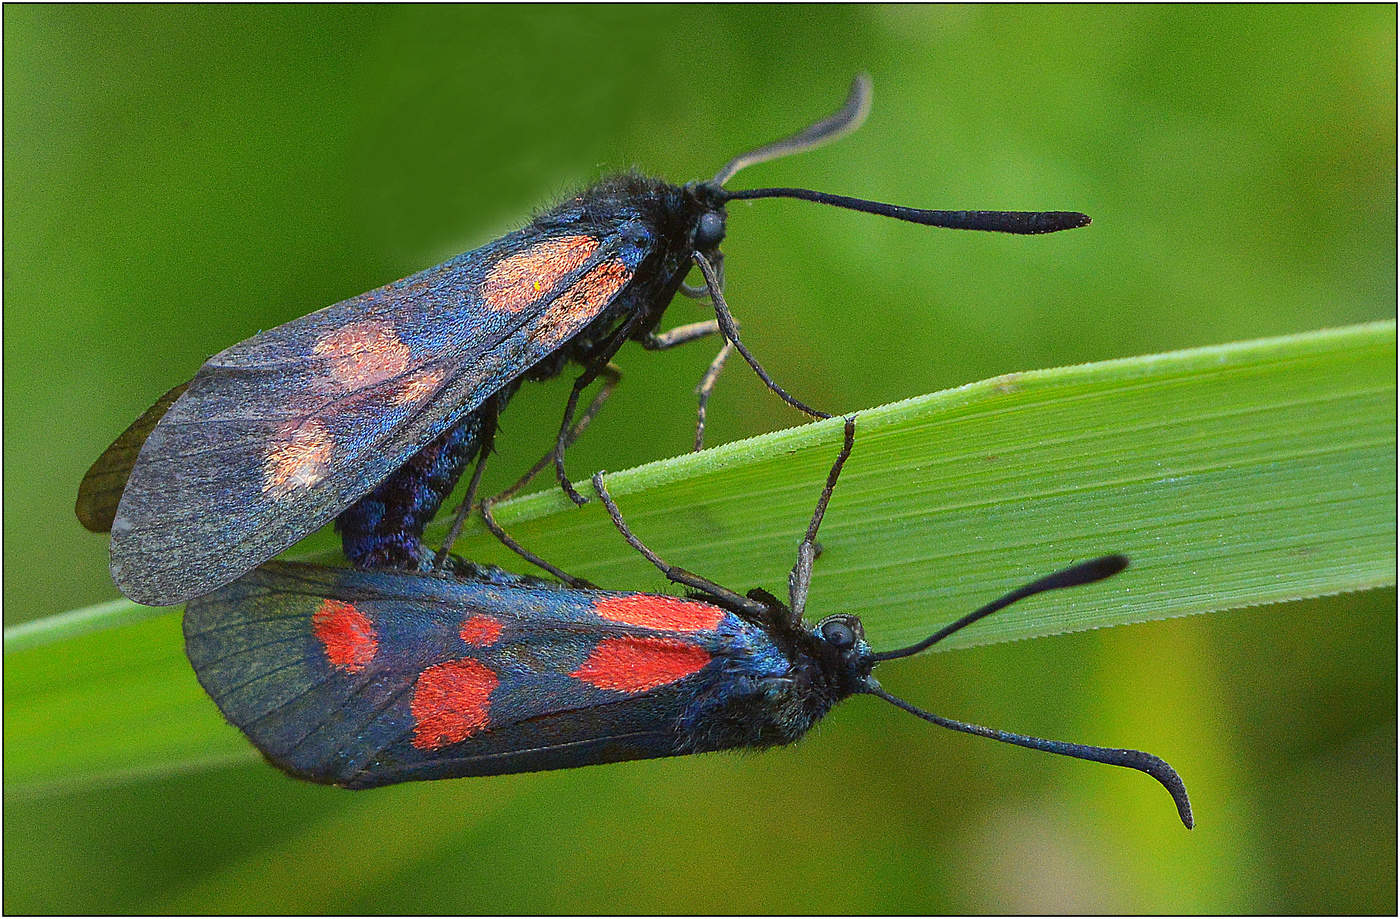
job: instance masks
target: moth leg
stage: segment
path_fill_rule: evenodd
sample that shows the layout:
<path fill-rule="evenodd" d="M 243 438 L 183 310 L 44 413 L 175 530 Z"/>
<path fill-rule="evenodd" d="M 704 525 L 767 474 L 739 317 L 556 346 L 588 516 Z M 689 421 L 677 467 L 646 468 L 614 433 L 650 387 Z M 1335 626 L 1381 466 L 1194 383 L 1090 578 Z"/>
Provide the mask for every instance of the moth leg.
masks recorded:
<path fill-rule="evenodd" d="M 504 531 L 495 519 L 491 510 L 492 506 L 500 497 L 484 498 L 480 505 L 483 520 L 488 529 L 501 543 L 527 561 L 546 571 L 569 587 L 581 589 L 597 589 L 595 585 L 585 579 L 574 576 L 525 549 Z"/>
<path fill-rule="evenodd" d="M 490 409 L 483 413 L 483 422 L 476 465 L 463 500 L 455 510 L 453 522 L 441 547 L 434 558 L 432 570 L 439 573 L 448 562 L 450 550 L 457 539 L 470 512 L 489 456 L 494 448 L 494 439 L 497 431 L 500 406 L 499 402 L 493 398 L 490 403 Z"/>
<path fill-rule="evenodd" d="M 521 477 L 504 491 L 480 502 L 483 518 L 489 530 L 505 546 L 571 586 L 586 587 L 593 586 L 583 579 L 572 576 L 525 550 L 504 531 L 489 512 L 489 507 L 513 496 L 529 484 L 554 459 L 554 450 L 547 452 Z M 566 448 L 574 443 L 600 411 L 621 380 L 621 370 L 609 362 L 599 373 L 604 382 L 598 393 L 570 430 L 565 440 Z M 452 530 L 434 562 L 434 570 L 442 570 L 443 564 L 450 559 L 448 551 L 459 535 L 480 481 L 481 461 L 468 488 L 466 499 L 458 509 Z M 490 435 L 483 433 L 483 459 L 494 440 L 496 415 L 492 415 Z"/>
<path fill-rule="evenodd" d="M 705 421 L 708 401 L 726 361 L 733 350 L 733 344 L 727 338 L 716 357 L 712 361 L 695 391 L 698 397 L 697 422 L 693 453 L 703 449 Z M 719 321 L 713 319 L 677 327 L 660 334 L 650 334 L 642 342 L 643 347 L 649 350 L 664 350 L 721 332 Z M 702 287 L 702 295 L 706 295 Z"/>
<path fill-rule="evenodd" d="M 734 350 L 733 343 L 726 337 L 724 343 L 702 377 L 695 390 L 698 399 L 696 429 L 692 452 L 698 452 L 703 449 L 706 418 L 709 399 L 727 360 Z M 708 285 L 704 284 L 694 287 L 683 283 L 680 288 L 681 294 L 694 299 L 711 299 Z M 722 253 L 716 252 L 712 263 L 716 270 L 717 286 L 722 290 L 724 283 L 724 261 Z M 714 322 L 715 329 L 719 330 L 719 322 L 717 318 Z"/>
<path fill-rule="evenodd" d="M 732 343 L 764 384 L 768 388 L 790 405 L 814 418 L 827 419 L 834 416 L 809 406 L 789 394 L 768 374 L 738 337 L 738 326 L 731 313 L 720 288 L 720 281 L 713 267 L 699 251 L 693 251 L 692 256 L 705 278 L 720 327 L 726 339 Z"/>
<path fill-rule="evenodd" d="M 843 467 L 854 447 L 855 416 L 847 416 L 845 420 L 843 445 L 829 473 L 808 528 L 798 548 L 797 559 L 788 577 L 790 600 L 789 605 L 794 623 L 801 623 L 811 581 L 813 562 L 821 550 L 816 537 L 826 509 Z"/>
<path fill-rule="evenodd" d="M 768 610 L 765 605 L 743 596 L 680 567 L 671 565 L 661 558 L 632 533 L 607 489 L 604 480 L 605 472 L 599 471 L 592 476 L 592 483 L 596 492 L 603 503 L 614 525 L 629 544 L 646 558 L 671 581 L 702 592 L 714 598 L 726 607 L 749 615 L 761 617 Z"/>
<path fill-rule="evenodd" d="M 667 350 L 721 332 L 718 320 L 712 319 L 678 326 L 662 333 L 650 333 L 640 342 L 645 350 Z"/>
<path fill-rule="evenodd" d="M 564 453 L 581 393 L 605 370 L 611 358 L 628 338 L 636 323 L 630 321 L 620 324 L 609 339 L 595 352 L 597 356 L 585 369 L 575 381 L 567 403 L 563 421 L 557 436 L 553 454 L 557 480 L 561 488 L 574 504 L 581 506 L 589 500 L 579 493 L 569 481 L 564 464 Z"/>
<path fill-rule="evenodd" d="M 564 441 L 565 449 L 575 443 L 600 411 L 621 380 L 621 370 L 609 362 L 600 374 L 604 382 L 598 393 L 584 412 L 573 425 Z M 520 479 L 490 500 L 495 504 L 514 496 L 525 487 L 554 460 L 554 449 L 550 448 Z"/>
<path fill-rule="evenodd" d="M 707 284 L 693 285 L 682 282 L 677 291 L 687 298 L 701 300 L 710 299 L 709 290 Z M 711 263 L 715 266 L 720 286 L 723 286 L 725 274 L 723 252 L 716 251 Z"/>
<path fill-rule="evenodd" d="M 693 453 L 703 450 L 708 401 L 727 360 L 734 350 L 734 343 L 726 338 L 724 344 L 710 364 L 695 390 L 698 400 L 696 429 L 693 447 Z"/>

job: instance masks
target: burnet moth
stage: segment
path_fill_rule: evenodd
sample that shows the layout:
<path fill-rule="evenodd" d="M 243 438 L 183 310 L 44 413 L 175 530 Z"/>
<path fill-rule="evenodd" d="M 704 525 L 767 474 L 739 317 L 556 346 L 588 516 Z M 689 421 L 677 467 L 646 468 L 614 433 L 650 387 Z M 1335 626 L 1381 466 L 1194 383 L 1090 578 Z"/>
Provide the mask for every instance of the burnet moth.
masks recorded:
<path fill-rule="evenodd" d="M 213 356 L 184 388 L 176 387 L 131 426 L 91 468 L 80 488 L 76 514 L 88 529 L 111 532 L 111 572 L 119 590 L 140 604 L 173 605 L 228 583 L 336 517 L 348 559 L 359 568 L 433 568 L 433 554 L 419 544 L 424 529 L 473 457 L 489 454 L 498 414 L 523 380 L 551 379 L 571 364 L 582 366 L 551 454 L 561 487 L 581 504 L 585 499 L 570 486 L 562 462 L 582 392 L 609 369 L 609 361 L 628 339 L 659 350 L 719 332 L 726 342 L 704 383 L 709 387 L 730 348 L 737 349 L 771 390 L 812 417 L 830 417 L 787 394 L 745 348 L 720 288 L 727 202 L 786 196 L 937 227 L 1039 234 L 1085 226 L 1090 219 L 1076 212 L 927 211 L 795 188 L 726 189 L 724 184 L 745 167 L 820 146 L 857 128 L 869 110 L 870 82 L 861 75 L 841 110 L 796 134 L 735 157 L 711 180 L 678 186 L 633 173 L 607 178 L 552 208 L 517 231 L 434 267 L 255 335 Z M 716 319 L 657 332 L 662 315 L 677 291 L 711 299 Z M 683 283 L 692 266 L 698 267 L 705 286 L 693 290 Z M 481 461 L 462 509 L 470 509 Z"/>
<path fill-rule="evenodd" d="M 409 781 L 534 771 L 738 748 L 762 748 L 795 742 L 838 702 L 854 694 L 874 695 L 937 725 L 1030 748 L 1140 770 L 1168 789 L 1187 828 L 1194 824 L 1185 786 L 1170 765 L 1152 754 L 1048 740 L 981 727 L 927 712 L 886 692 L 871 673 L 878 664 L 917 653 L 999 609 L 1040 592 L 1092 583 L 1124 570 L 1128 559 L 1115 555 L 1084 562 L 1025 585 L 908 647 L 876 653 L 868 646 L 858 617 L 836 613 L 810 625 L 804 617 L 819 525 L 853 443 L 854 421 L 847 419 L 844 445 L 829 474 L 789 578 L 788 604 L 759 588 L 742 595 L 663 561 L 631 532 L 598 473 L 592 483 L 622 535 L 671 579 L 692 591 L 689 597 L 571 588 L 490 568 L 475 569 L 472 577 L 338 569 L 272 562 L 189 604 L 183 621 L 187 652 L 199 680 L 223 712 L 274 765 L 301 779 L 359 789 Z"/>

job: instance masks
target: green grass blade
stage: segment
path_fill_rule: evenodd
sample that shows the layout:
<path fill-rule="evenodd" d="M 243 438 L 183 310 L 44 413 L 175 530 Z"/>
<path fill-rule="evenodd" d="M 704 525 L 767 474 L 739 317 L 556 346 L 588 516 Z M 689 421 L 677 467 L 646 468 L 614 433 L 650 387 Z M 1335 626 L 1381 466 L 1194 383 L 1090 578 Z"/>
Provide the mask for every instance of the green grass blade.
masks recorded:
<path fill-rule="evenodd" d="M 838 610 L 860 614 L 878 646 L 914 640 L 1003 591 L 1073 561 L 1117 551 L 1134 559 L 1130 571 L 1102 585 L 1045 595 L 1000 613 L 948 641 L 949 648 L 1300 598 L 1395 583 L 1395 325 L 1384 323 L 1005 376 L 861 412 L 855 448 L 824 521 L 809 611 L 818 616 Z M 839 420 L 784 431 L 610 475 L 609 488 L 635 532 L 668 560 L 741 590 L 758 585 L 782 594 L 795 547 L 841 439 Z M 502 506 L 497 517 L 523 544 L 598 584 L 659 587 L 659 576 L 615 535 L 597 506 L 574 511 L 555 489 Z M 517 567 L 490 537 L 477 531 L 458 544 L 467 556 Z"/>
<path fill-rule="evenodd" d="M 1107 583 L 1032 598 L 949 639 L 950 648 L 1376 587 L 1395 583 L 1395 324 L 1384 323 L 1005 376 L 859 413 L 856 448 L 824 523 L 808 613 L 852 612 L 862 616 L 876 648 L 910 642 L 1011 587 L 1075 560 L 1115 551 L 1132 556 L 1133 568 Z M 202 694 L 183 659 L 177 616 L 108 604 L 5 630 L 6 790 L 23 792 L 182 768 L 248 752 Z M 664 557 L 741 590 L 758 585 L 781 593 L 794 550 L 841 437 L 839 420 L 779 432 L 611 475 L 608 484 L 635 531 Z M 662 589 L 661 577 L 620 540 L 596 503 L 576 511 L 553 489 L 500 506 L 497 516 L 523 544 L 595 582 L 618 588 Z M 457 545 L 467 557 L 520 567 L 478 527 Z"/>
<path fill-rule="evenodd" d="M 8 653 L 53 643 L 94 631 L 113 628 L 142 621 L 164 613 L 164 608 L 142 606 L 119 597 L 118 599 L 29 621 L 4 628 L 4 651 Z"/>

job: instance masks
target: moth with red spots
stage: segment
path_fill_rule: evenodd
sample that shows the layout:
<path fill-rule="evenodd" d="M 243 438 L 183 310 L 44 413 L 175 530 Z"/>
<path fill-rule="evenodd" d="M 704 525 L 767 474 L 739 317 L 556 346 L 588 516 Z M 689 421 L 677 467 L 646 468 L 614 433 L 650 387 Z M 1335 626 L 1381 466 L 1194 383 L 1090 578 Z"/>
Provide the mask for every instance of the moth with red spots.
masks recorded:
<path fill-rule="evenodd" d="M 845 444 L 826 482 L 791 575 L 789 604 L 759 589 L 742 595 L 662 561 L 630 532 L 598 473 L 593 484 L 623 536 L 673 580 L 694 590 L 691 598 L 575 589 L 490 568 L 475 569 L 470 577 L 344 570 L 273 562 L 188 605 L 184 622 L 187 652 L 200 681 L 223 712 L 276 765 L 296 777 L 355 789 L 419 780 L 533 771 L 736 748 L 761 748 L 794 742 L 838 702 L 854 694 L 872 694 L 939 725 L 1035 749 L 1139 769 L 1169 790 L 1187 827 L 1193 823 L 1187 791 L 1171 765 L 1145 752 L 1064 743 L 1000 731 L 932 715 L 884 691 L 871 674 L 877 663 L 913 654 L 1018 599 L 1048 590 L 1090 583 L 1123 571 L 1127 559 L 1113 555 L 1077 565 L 1020 588 L 907 648 L 877 653 L 867 645 L 859 618 L 836 613 L 813 625 L 803 619 L 819 524 L 853 442 L 854 421 L 847 420 Z"/>
<path fill-rule="evenodd" d="M 351 566 L 430 571 L 446 554 L 425 551 L 420 536 L 471 460 L 489 453 L 497 417 L 522 381 L 554 377 L 572 362 L 582 367 L 552 451 L 560 487 L 582 504 L 564 472 L 563 457 L 581 394 L 628 339 L 657 350 L 721 331 L 726 345 L 708 373 L 700 407 L 732 345 L 779 396 L 813 416 L 827 416 L 784 393 L 743 346 L 720 289 L 726 203 L 735 199 L 800 198 L 932 226 L 1037 234 L 1086 225 L 1085 214 L 1057 212 L 933 212 L 784 187 L 730 192 L 723 185 L 744 167 L 818 146 L 860 126 L 869 105 L 869 78 L 857 77 L 844 108 L 801 132 L 734 158 L 713 180 L 681 186 L 635 175 L 607 178 L 541 215 L 523 229 L 422 272 L 252 336 L 209 359 L 189 383 L 170 390 L 99 457 L 78 490 L 77 517 L 90 531 L 112 531 L 111 574 L 122 593 L 142 604 L 175 604 L 227 583 L 334 519 Z M 716 319 L 657 333 L 662 314 L 677 292 L 711 298 Z M 693 291 L 684 284 L 691 265 L 699 266 L 705 286 Z M 521 550 L 521 554 L 568 581 L 568 575 Z"/>
<path fill-rule="evenodd" d="M 97 532 L 111 531 L 111 571 L 119 590 L 138 603 L 176 604 L 225 584 L 335 518 L 349 561 L 361 568 L 432 569 L 436 558 L 420 544 L 423 530 L 473 458 L 489 453 L 498 415 L 522 381 L 554 378 L 570 363 L 581 365 L 552 454 L 560 486 L 581 504 L 584 499 L 569 485 L 562 461 L 580 396 L 628 339 L 657 350 L 719 332 L 727 340 L 703 386 L 701 406 L 731 345 L 742 354 L 768 386 L 790 403 L 816 417 L 828 417 L 782 391 L 742 344 L 721 291 L 719 247 L 726 230 L 727 201 L 775 197 L 799 198 L 932 226 L 1036 234 L 1084 226 L 1089 219 L 1079 213 L 926 211 L 787 187 L 730 191 L 723 186 L 741 168 L 824 144 L 857 128 L 869 107 L 870 83 L 861 76 L 842 110 L 794 135 L 736 157 L 710 181 L 676 185 L 634 174 L 607 178 L 539 216 L 524 228 L 427 270 L 255 335 L 211 358 L 185 387 L 170 390 L 99 458 L 81 484 L 76 509 L 81 523 Z M 710 298 L 717 318 L 657 333 L 663 314 L 677 291 Z M 693 264 L 706 283 L 693 291 L 683 282 Z M 470 509 L 480 461 L 463 508 Z"/>

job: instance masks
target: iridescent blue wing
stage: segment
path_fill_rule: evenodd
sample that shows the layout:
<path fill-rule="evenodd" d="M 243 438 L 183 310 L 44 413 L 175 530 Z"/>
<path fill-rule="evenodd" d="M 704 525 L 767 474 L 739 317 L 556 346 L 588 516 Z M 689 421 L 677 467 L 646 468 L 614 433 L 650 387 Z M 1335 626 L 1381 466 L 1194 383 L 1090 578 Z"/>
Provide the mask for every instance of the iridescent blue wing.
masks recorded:
<path fill-rule="evenodd" d="M 129 598 L 148 604 L 175 604 L 228 582 L 317 529 L 384 480 L 418 450 L 598 317 L 628 282 L 647 253 L 643 237 L 627 223 L 606 236 L 517 233 L 431 269 L 256 335 L 210 359 L 144 439 L 112 522 L 112 578 Z M 120 463 L 105 470 L 119 479 Z"/>
<path fill-rule="evenodd" d="M 671 755 L 695 750 L 693 716 L 698 702 L 728 691 L 737 667 L 784 667 L 760 630 L 707 603 L 663 596 L 578 590 L 492 580 L 456 580 L 417 574 L 362 572 L 272 562 L 188 605 L 184 622 L 187 652 L 201 683 L 227 717 L 277 766 L 304 779 L 358 788 L 415 780 L 520 772 Z"/>

